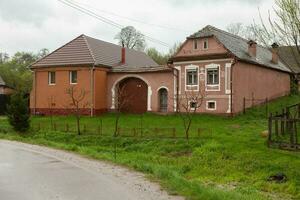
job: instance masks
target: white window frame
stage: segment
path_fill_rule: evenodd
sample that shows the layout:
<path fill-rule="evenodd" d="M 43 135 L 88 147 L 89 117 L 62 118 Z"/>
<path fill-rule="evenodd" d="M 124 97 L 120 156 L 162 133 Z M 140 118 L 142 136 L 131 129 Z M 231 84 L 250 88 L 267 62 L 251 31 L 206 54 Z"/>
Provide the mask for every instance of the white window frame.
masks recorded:
<path fill-rule="evenodd" d="M 48 85 L 56 85 L 56 73 L 55 71 L 48 71 Z M 55 75 L 55 82 L 53 83 L 51 83 L 51 81 L 52 75 L 50 74 L 54 73 Z"/>
<path fill-rule="evenodd" d="M 207 38 L 203 40 L 203 50 L 207 50 L 209 47 L 209 43 Z M 207 47 L 205 49 L 205 42 L 206 44 Z"/>
<path fill-rule="evenodd" d="M 231 92 L 230 84 L 231 78 L 231 68 L 232 64 L 230 63 L 226 63 L 225 66 L 225 94 L 230 94 Z M 229 88 L 227 88 L 227 87 L 229 83 Z"/>
<path fill-rule="evenodd" d="M 217 110 L 217 102 L 214 100 L 208 100 L 210 101 L 206 101 L 206 110 L 213 111 Z M 209 103 L 214 103 L 215 104 L 215 108 L 209 108 L 209 105 L 208 107 Z"/>
<path fill-rule="evenodd" d="M 191 111 L 194 111 L 198 109 L 198 106 L 196 101 L 189 100 L 188 102 L 188 106 Z M 196 107 L 194 108 L 191 107 L 191 103 L 196 103 Z"/>
<path fill-rule="evenodd" d="M 184 75 L 185 81 L 184 79 L 185 85 L 185 91 L 199 91 L 200 78 L 199 67 L 200 66 L 194 65 L 187 65 L 189 66 L 185 66 L 185 71 Z M 188 85 L 187 82 L 187 71 L 190 70 L 196 70 L 197 72 L 197 80 L 198 84 L 194 85 Z M 187 89 L 190 88 L 196 88 L 195 90 L 191 89 Z"/>
<path fill-rule="evenodd" d="M 78 71 L 76 70 L 72 70 L 70 71 L 69 72 L 69 80 L 70 84 L 75 85 L 78 83 Z M 72 72 L 74 72 L 75 71 L 77 74 L 76 83 L 73 83 L 72 80 Z"/>
<path fill-rule="evenodd" d="M 221 68 L 220 64 L 208 64 L 210 65 L 206 65 L 205 68 L 205 87 L 206 89 L 204 90 L 209 91 L 220 91 L 221 78 L 220 74 L 221 76 Z M 219 79 L 218 84 L 208 84 L 207 81 L 208 81 L 207 77 L 207 73 L 208 69 L 215 69 L 217 68 L 219 72 L 218 77 Z M 216 87 L 219 89 L 209 89 L 206 87 Z"/>

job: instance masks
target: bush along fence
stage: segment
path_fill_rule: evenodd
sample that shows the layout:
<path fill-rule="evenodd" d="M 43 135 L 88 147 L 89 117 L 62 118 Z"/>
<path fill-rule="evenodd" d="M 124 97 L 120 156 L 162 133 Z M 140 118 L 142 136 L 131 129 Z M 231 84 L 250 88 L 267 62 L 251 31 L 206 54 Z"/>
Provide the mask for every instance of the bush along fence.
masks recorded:
<path fill-rule="evenodd" d="M 300 146 L 299 139 L 298 130 L 300 127 L 300 103 L 290 106 L 289 106 L 284 109 L 280 112 L 272 113 L 269 115 L 268 124 L 268 146 L 283 149 L 296 151 L 300 151 Z"/>
<path fill-rule="evenodd" d="M 117 132 L 117 137 L 140 138 L 146 138 L 153 139 L 151 138 L 172 139 L 185 139 L 184 131 L 180 129 L 172 127 L 147 127 L 139 128 L 135 127 L 131 128 L 127 127 L 118 127 Z M 72 134 L 76 134 L 76 125 L 69 123 L 55 123 L 50 124 L 40 123 L 36 123 L 32 125 L 33 130 L 36 131 L 44 130 L 63 132 Z M 81 131 L 82 135 L 95 135 L 105 137 L 114 137 L 114 128 L 103 125 L 102 121 L 100 121 L 98 126 L 89 126 L 85 124 L 81 124 Z M 213 133 L 211 128 L 193 128 L 190 133 L 190 139 L 196 139 L 202 137 L 211 137 Z"/>
<path fill-rule="evenodd" d="M 0 94 L 0 115 L 4 115 L 5 114 L 7 109 L 7 105 L 9 102 L 9 96 L 7 95 Z"/>
<path fill-rule="evenodd" d="M 247 109 L 248 108 L 259 105 L 265 105 L 265 109 L 266 117 L 268 117 L 269 113 L 269 100 L 268 98 L 260 99 L 255 99 L 254 97 L 250 98 L 249 99 L 244 97 L 243 100 L 243 114 L 245 114 Z"/>

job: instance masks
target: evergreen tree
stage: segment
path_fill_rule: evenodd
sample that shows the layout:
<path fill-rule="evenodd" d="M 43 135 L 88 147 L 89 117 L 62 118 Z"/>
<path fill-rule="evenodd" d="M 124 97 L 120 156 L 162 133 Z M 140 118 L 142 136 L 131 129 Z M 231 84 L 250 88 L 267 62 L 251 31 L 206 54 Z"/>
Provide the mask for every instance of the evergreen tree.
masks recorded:
<path fill-rule="evenodd" d="M 7 107 L 7 114 L 9 121 L 9 123 L 13 126 L 14 130 L 18 131 L 19 132 L 25 132 L 29 129 L 30 125 L 30 116 L 28 106 L 28 99 L 23 96 L 25 95 L 21 92 L 16 92 L 15 94 L 11 95 L 10 102 L 8 106 Z"/>

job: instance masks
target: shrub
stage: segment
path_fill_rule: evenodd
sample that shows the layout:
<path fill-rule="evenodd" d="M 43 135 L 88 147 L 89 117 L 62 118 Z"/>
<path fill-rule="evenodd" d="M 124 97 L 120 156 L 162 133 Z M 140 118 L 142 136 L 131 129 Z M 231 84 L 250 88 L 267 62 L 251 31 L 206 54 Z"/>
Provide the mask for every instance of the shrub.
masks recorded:
<path fill-rule="evenodd" d="M 19 132 L 25 132 L 29 129 L 30 125 L 30 116 L 28 106 L 28 102 L 27 98 L 25 98 L 23 93 L 19 92 L 17 92 L 11 96 L 9 105 L 7 107 L 7 114 L 9 121 L 9 123 L 13 126 L 14 130 L 18 131 Z"/>

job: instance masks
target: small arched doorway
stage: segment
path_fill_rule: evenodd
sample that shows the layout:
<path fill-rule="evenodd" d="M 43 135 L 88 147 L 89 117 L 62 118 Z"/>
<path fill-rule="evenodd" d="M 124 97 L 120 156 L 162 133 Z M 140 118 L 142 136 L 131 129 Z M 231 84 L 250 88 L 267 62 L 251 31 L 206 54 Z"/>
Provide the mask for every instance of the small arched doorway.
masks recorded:
<path fill-rule="evenodd" d="M 166 88 L 162 88 L 158 91 L 159 97 L 159 111 L 162 112 L 167 112 L 168 110 L 168 92 Z"/>
<path fill-rule="evenodd" d="M 143 113 L 147 111 L 147 103 L 148 87 L 146 83 L 142 80 L 138 78 L 132 77 L 122 80 L 118 85 L 117 90 L 118 97 L 119 99 L 120 111 L 126 113 Z"/>

